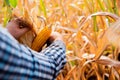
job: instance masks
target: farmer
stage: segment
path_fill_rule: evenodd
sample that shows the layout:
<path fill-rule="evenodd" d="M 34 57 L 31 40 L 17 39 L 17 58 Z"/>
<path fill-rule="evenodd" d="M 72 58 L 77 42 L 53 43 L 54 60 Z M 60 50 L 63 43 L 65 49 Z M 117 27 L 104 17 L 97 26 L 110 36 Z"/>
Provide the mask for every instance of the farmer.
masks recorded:
<path fill-rule="evenodd" d="M 66 62 L 65 51 L 66 50 L 65 47 L 64 43 L 62 39 L 62 36 L 58 33 L 56 33 L 56 32 L 52 34 L 48 41 L 52 44 L 45 49 L 40 52 L 37 52 L 30 49 L 30 48 L 19 43 L 16 39 L 18 39 L 32 28 L 28 27 L 30 25 L 25 25 L 21 24 L 21 23 L 20 19 L 16 19 L 11 21 L 7 24 L 7 29 L 0 27 L 0 79 L 11 80 L 55 80 L 55 79 L 60 72 L 63 68 Z"/>

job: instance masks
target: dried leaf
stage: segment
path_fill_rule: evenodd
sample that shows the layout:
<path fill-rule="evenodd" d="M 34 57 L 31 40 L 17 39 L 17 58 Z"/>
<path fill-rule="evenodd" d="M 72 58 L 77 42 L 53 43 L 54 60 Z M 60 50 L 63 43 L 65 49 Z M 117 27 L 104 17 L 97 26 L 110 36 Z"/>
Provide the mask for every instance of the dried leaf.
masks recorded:
<path fill-rule="evenodd" d="M 97 16 L 108 16 L 116 20 L 118 20 L 120 17 L 114 14 L 107 12 L 99 12 L 92 14 L 88 17 Z"/>
<path fill-rule="evenodd" d="M 72 74 L 72 73 L 76 71 L 77 67 L 76 66 L 72 67 L 72 68 L 68 73 L 65 78 L 65 80 L 68 80 Z"/>
<path fill-rule="evenodd" d="M 96 62 L 100 64 L 107 65 L 108 66 L 115 67 L 119 69 L 120 69 L 120 62 L 118 61 L 116 61 L 105 56 L 101 56 L 100 59 L 95 61 Z"/>

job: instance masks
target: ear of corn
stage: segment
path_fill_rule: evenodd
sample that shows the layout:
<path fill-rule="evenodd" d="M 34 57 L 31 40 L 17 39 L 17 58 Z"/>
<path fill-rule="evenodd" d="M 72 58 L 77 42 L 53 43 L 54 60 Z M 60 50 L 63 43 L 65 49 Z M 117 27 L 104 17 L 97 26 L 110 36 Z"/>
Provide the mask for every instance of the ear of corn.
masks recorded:
<path fill-rule="evenodd" d="M 50 28 L 46 26 L 47 27 L 45 27 L 38 33 L 36 37 L 33 41 L 31 48 L 36 51 L 40 51 L 45 43 L 46 43 L 47 39 L 49 38 L 51 33 L 51 29 Z"/>

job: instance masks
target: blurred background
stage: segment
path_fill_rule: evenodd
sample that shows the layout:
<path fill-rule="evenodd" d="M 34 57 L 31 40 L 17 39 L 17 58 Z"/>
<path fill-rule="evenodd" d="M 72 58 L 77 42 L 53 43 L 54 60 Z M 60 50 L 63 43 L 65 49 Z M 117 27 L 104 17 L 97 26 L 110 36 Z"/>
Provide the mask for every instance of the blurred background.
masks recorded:
<path fill-rule="evenodd" d="M 52 28 L 54 32 L 55 31 L 59 32 L 64 36 L 64 40 L 66 45 L 66 51 L 67 61 L 68 61 L 63 71 L 61 71 L 61 72 L 57 78 L 57 80 L 120 80 L 120 62 L 119 45 L 118 47 L 119 42 L 119 36 L 115 34 L 114 28 L 115 27 L 120 24 L 119 22 L 116 22 L 119 20 L 120 12 L 120 0 L 0 0 L 1 5 L 0 6 L 0 24 L 4 26 L 4 28 L 11 18 L 15 16 L 27 18 L 28 17 L 32 18 L 33 22 L 36 26 L 35 27 L 37 30 L 46 25 L 52 24 Z M 114 24 L 116 24 L 112 29 L 107 31 L 108 28 Z M 114 40 L 115 36 L 118 37 L 118 38 Z M 107 35 L 107 38 L 104 36 Z M 25 13 L 27 10 L 27 14 Z"/>

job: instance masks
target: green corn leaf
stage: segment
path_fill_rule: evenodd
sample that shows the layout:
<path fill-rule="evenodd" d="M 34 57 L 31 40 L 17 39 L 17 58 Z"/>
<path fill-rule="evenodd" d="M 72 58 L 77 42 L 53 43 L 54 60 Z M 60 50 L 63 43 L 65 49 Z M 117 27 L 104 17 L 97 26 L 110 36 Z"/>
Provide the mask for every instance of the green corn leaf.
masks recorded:
<path fill-rule="evenodd" d="M 11 5 L 9 4 L 9 0 L 6 0 L 4 1 L 7 6 Z"/>
<path fill-rule="evenodd" d="M 100 7 L 104 12 L 105 10 L 105 9 L 101 1 L 102 0 L 97 0 Z"/>
<path fill-rule="evenodd" d="M 43 0 L 40 0 L 40 6 L 42 10 L 44 12 L 45 18 L 47 15 L 46 8 L 44 4 Z"/>
<path fill-rule="evenodd" d="M 97 27 L 96 16 L 93 17 L 93 22 L 94 28 L 93 28 L 95 32 L 98 32 L 99 30 L 98 25 Z"/>
<path fill-rule="evenodd" d="M 113 0 L 114 8 L 113 7 L 114 13 L 118 15 L 118 10 L 117 6 L 116 2 L 117 4 L 116 0 Z"/>
<path fill-rule="evenodd" d="M 71 66 L 75 66 L 75 61 L 72 61 L 70 62 Z"/>
<path fill-rule="evenodd" d="M 9 0 L 9 3 L 11 7 L 15 8 L 17 5 L 17 0 Z"/>
<path fill-rule="evenodd" d="M 3 21 L 3 26 L 5 27 L 7 24 L 9 20 L 9 18 L 5 17 Z"/>

